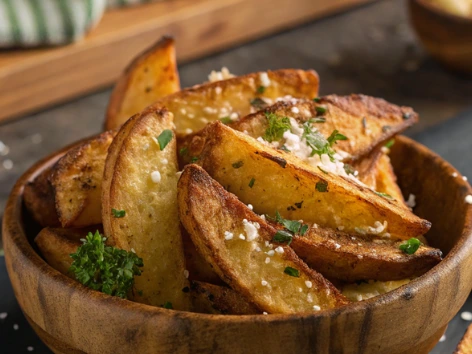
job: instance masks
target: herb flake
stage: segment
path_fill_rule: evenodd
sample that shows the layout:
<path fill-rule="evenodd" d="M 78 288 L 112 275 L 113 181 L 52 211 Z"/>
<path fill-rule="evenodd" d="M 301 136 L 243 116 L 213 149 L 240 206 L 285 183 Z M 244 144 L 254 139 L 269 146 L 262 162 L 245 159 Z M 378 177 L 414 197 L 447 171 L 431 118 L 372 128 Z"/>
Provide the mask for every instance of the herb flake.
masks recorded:
<path fill-rule="evenodd" d="M 180 156 L 184 156 L 188 154 L 188 148 L 186 147 L 184 147 L 179 150 L 179 154 Z"/>
<path fill-rule="evenodd" d="M 289 118 L 277 115 L 277 114 L 265 112 L 265 115 L 268 121 L 268 126 L 266 130 L 263 139 L 269 142 L 278 141 L 283 137 L 284 132 L 290 130 L 291 127 Z"/>
<path fill-rule="evenodd" d="M 416 238 L 413 237 L 403 243 L 399 246 L 399 249 L 405 253 L 411 255 L 415 253 L 419 248 L 421 244 L 420 240 Z"/>
<path fill-rule="evenodd" d="M 112 212 L 113 217 L 118 218 L 122 218 L 126 215 L 126 211 L 124 210 L 120 210 L 112 208 L 111 210 Z"/>
<path fill-rule="evenodd" d="M 286 231 L 282 230 L 278 230 L 274 236 L 272 240 L 274 242 L 283 243 L 287 243 L 287 245 L 290 245 L 293 239 L 293 235 L 290 233 Z"/>
<path fill-rule="evenodd" d="M 250 181 L 248 185 L 251 189 L 253 187 L 255 182 L 255 178 L 251 178 L 251 179 Z"/>
<path fill-rule="evenodd" d="M 164 149 L 172 139 L 173 135 L 173 134 L 172 130 L 168 129 L 167 129 L 163 131 L 162 131 L 160 135 L 157 138 L 158 143 L 161 151 L 164 150 Z"/>
<path fill-rule="evenodd" d="M 300 275 L 300 274 L 299 270 L 296 269 L 291 267 L 287 267 L 284 269 L 284 273 L 290 276 L 295 277 L 299 277 Z"/>
<path fill-rule="evenodd" d="M 219 119 L 222 123 L 226 125 L 231 123 L 232 121 L 230 117 L 228 116 L 224 117 L 223 117 Z"/>
<path fill-rule="evenodd" d="M 318 115 L 319 114 L 323 114 L 327 112 L 327 108 L 326 108 L 322 106 L 316 106 L 315 109 Z"/>
<path fill-rule="evenodd" d="M 265 92 L 266 88 L 266 87 L 262 85 L 257 88 L 257 93 L 259 94 L 263 94 Z"/>
<path fill-rule="evenodd" d="M 375 191 L 376 194 L 387 199 L 395 200 L 394 199 L 391 195 L 390 195 L 386 193 L 380 192 Z"/>
<path fill-rule="evenodd" d="M 385 147 L 390 149 L 393 145 L 394 145 L 395 141 L 396 140 L 392 139 L 388 141 L 385 145 Z"/>
<path fill-rule="evenodd" d="M 258 97 L 251 100 L 250 101 L 250 105 L 254 107 L 259 110 L 265 108 L 268 104 L 262 99 Z"/>
<path fill-rule="evenodd" d="M 315 187 L 318 192 L 327 192 L 328 190 L 328 183 L 325 181 L 321 181 L 317 182 Z"/>
<path fill-rule="evenodd" d="M 173 306 L 171 302 L 167 301 L 166 301 L 162 307 L 166 309 L 173 309 Z"/>
<path fill-rule="evenodd" d="M 243 166 L 244 164 L 244 163 L 241 159 L 240 161 L 233 163 L 232 166 L 233 168 L 237 169 Z"/>

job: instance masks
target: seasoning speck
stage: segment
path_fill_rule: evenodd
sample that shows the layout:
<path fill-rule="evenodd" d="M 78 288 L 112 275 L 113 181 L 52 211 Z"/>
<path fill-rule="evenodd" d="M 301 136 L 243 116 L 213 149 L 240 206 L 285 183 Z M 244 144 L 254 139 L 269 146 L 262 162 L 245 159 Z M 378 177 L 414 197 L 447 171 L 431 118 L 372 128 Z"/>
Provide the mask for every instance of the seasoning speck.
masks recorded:
<path fill-rule="evenodd" d="M 189 271 L 188 270 L 184 270 L 183 275 L 184 273 L 185 278 L 187 278 L 188 280 L 189 275 Z"/>
<path fill-rule="evenodd" d="M 457 171 L 456 173 L 455 171 L 453 174 L 452 172 L 452 177 L 457 177 L 458 175 Z"/>
<path fill-rule="evenodd" d="M 467 195 L 465 198 L 465 202 L 468 204 L 472 204 L 472 195 Z"/>
<path fill-rule="evenodd" d="M 14 323 L 13 328 L 15 331 L 19 329 L 19 325 L 17 324 L 15 324 Z"/>
<path fill-rule="evenodd" d="M 472 313 L 467 311 L 465 311 L 461 313 L 461 318 L 466 321 L 472 321 Z"/>
<path fill-rule="evenodd" d="M 1 141 L 0 142 L 0 155 L 2 156 L 6 156 L 9 152 L 10 150 L 8 146 L 6 145 Z"/>
<path fill-rule="evenodd" d="M 7 170 L 11 170 L 13 167 L 13 161 L 9 159 L 7 159 L 3 161 L 3 167 Z"/>
<path fill-rule="evenodd" d="M 447 335 L 443 334 L 439 341 L 440 342 L 444 342 L 446 340 L 446 336 Z"/>
<path fill-rule="evenodd" d="M 320 311 L 321 310 L 320 306 L 316 305 L 314 305 L 313 308 L 315 311 Z"/>
<path fill-rule="evenodd" d="M 0 320 L 3 320 L 7 318 L 8 314 L 9 313 L 3 312 L 1 313 L 0 314 Z"/>
<path fill-rule="evenodd" d="M 34 351 L 34 347 L 30 346 L 28 346 L 27 349 L 27 351 L 31 352 Z"/>

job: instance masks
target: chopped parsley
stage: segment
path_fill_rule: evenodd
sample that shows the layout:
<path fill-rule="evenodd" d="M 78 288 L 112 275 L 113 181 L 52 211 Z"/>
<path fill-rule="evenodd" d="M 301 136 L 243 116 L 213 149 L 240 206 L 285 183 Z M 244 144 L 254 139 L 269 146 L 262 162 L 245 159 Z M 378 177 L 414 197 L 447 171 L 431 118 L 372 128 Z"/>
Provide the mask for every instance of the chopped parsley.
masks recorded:
<path fill-rule="evenodd" d="M 321 181 L 317 182 L 315 187 L 318 192 L 327 192 L 328 188 L 328 183 L 325 181 Z"/>
<path fill-rule="evenodd" d="M 331 147 L 333 144 L 337 144 L 337 141 L 342 140 L 348 140 L 348 138 L 344 135 L 340 133 L 339 132 L 338 130 L 334 130 L 328 138 L 329 139 L 327 139 Z"/>
<path fill-rule="evenodd" d="M 413 237 L 403 243 L 399 246 L 399 249 L 405 253 L 411 255 L 415 253 L 419 248 L 421 244 L 421 243 L 419 240 L 419 239 Z"/>
<path fill-rule="evenodd" d="M 173 309 L 173 306 L 171 302 L 167 301 L 166 301 L 162 307 L 168 309 Z"/>
<path fill-rule="evenodd" d="M 233 163 L 232 166 L 233 168 L 237 169 L 243 166 L 244 164 L 244 163 L 241 159 L 240 161 Z"/>
<path fill-rule="evenodd" d="M 300 274 L 299 270 L 296 269 L 291 267 L 287 267 L 284 269 L 284 273 L 290 276 L 295 277 L 299 277 L 300 275 Z"/>
<path fill-rule="evenodd" d="M 320 106 L 316 106 L 315 109 L 318 115 L 319 114 L 323 114 L 327 112 L 327 108 Z"/>
<path fill-rule="evenodd" d="M 200 158 L 197 156 L 195 156 L 191 158 L 191 162 L 193 163 L 197 162 Z"/>
<path fill-rule="evenodd" d="M 312 123 L 324 123 L 326 122 L 326 118 L 324 117 L 316 117 L 318 118 L 313 118 L 311 119 Z"/>
<path fill-rule="evenodd" d="M 286 231 L 282 230 L 278 230 L 274 236 L 272 240 L 273 242 L 286 243 L 288 244 L 286 245 L 290 245 L 293 239 L 293 235 L 290 233 Z"/>
<path fill-rule="evenodd" d="M 179 150 L 179 154 L 180 156 L 184 156 L 188 154 L 188 148 L 186 147 L 184 147 Z"/>
<path fill-rule="evenodd" d="M 327 154 L 333 161 L 335 152 L 332 148 L 333 144 L 336 144 L 338 140 L 347 140 L 347 137 L 342 134 L 340 134 L 338 130 L 334 130 L 331 134 L 327 139 L 316 129 L 312 129 L 311 124 L 313 122 L 312 118 L 303 124 L 303 132 L 302 139 L 305 138 L 307 144 L 312 150 L 311 154 L 310 156 Z"/>
<path fill-rule="evenodd" d="M 262 85 L 257 88 L 257 93 L 259 94 L 263 94 L 265 92 L 266 88 L 266 87 Z"/>
<path fill-rule="evenodd" d="M 321 98 L 320 97 L 316 97 L 312 99 L 314 100 L 313 101 L 317 103 L 321 102 Z"/>
<path fill-rule="evenodd" d="M 261 109 L 265 108 L 268 104 L 262 99 L 257 97 L 258 98 L 255 98 L 250 101 L 250 105 L 260 110 Z"/>
<path fill-rule="evenodd" d="M 308 229 L 308 225 L 303 224 L 299 221 L 285 219 L 281 217 L 280 212 L 276 211 L 275 221 L 280 224 L 284 226 L 287 231 L 278 231 L 274 237 L 273 241 L 284 242 L 289 241 L 289 245 L 292 240 L 293 235 L 297 235 L 304 236 Z M 278 241 L 275 237 L 282 238 L 284 236 L 276 236 L 279 232 L 291 239 L 282 240 Z M 301 204 L 304 202 L 301 202 L 299 208 L 301 208 Z"/>
<path fill-rule="evenodd" d="M 385 145 L 385 147 L 389 148 L 389 149 L 394 145 L 395 141 L 396 140 L 392 139 L 388 141 Z"/>
<path fill-rule="evenodd" d="M 265 141 L 271 142 L 280 140 L 283 136 L 284 132 L 290 130 L 291 127 L 289 118 L 277 115 L 277 114 L 265 112 L 265 115 L 268 121 L 268 126 L 263 137 Z"/>
<path fill-rule="evenodd" d="M 140 276 L 143 265 L 143 260 L 134 253 L 128 251 L 105 245 L 106 238 L 97 231 L 94 233 L 89 232 L 85 239 L 81 239 L 83 243 L 76 251 L 69 256 L 74 260 L 69 270 L 80 283 L 92 289 L 97 290 L 109 295 L 126 298 L 134 283 L 134 276 Z"/>
<path fill-rule="evenodd" d="M 318 169 L 325 174 L 329 174 L 329 173 L 319 166 L 317 166 Z"/>
<path fill-rule="evenodd" d="M 387 199 L 393 199 L 391 200 L 395 199 L 390 195 L 386 193 L 380 192 L 375 191 L 376 194 Z"/>
<path fill-rule="evenodd" d="M 168 129 L 167 129 L 163 131 L 162 132 L 157 138 L 158 143 L 161 151 L 164 150 L 164 149 L 172 139 L 173 135 L 173 134 L 172 130 Z"/>
<path fill-rule="evenodd" d="M 223 124 L 228 124 L 232 122 L 232 121 L 229 116 L 225 116 L 227 117 L 223 117 L 219 119 Z"/>
<path fill-rule="evenodd" d="M 251 178 L 251 179 L 250 181 L 248 185 L 251 189 L 253 187 L 255 182 L 255 178 Z"/>
<path fill-rule="evenodd" d="M 344 167 L 345 172 L 349 175 L 350 174 L 354 175 L 355 174 L 355 170 L 352 166 L 348 164 L 344 164 L 343 169 Z"/>
<path fill-rule="evenodd" d="M 284 151 L 287 152 L 292 152 L 284 145 L 279 149 Z"/>
<path fill-rule="evenodd" d="M 117 218 L 122 218 L 126 215 L 126 211 L 124 210 L 119 210 L 112 208 L 111 210 L 114 217 Z"/>

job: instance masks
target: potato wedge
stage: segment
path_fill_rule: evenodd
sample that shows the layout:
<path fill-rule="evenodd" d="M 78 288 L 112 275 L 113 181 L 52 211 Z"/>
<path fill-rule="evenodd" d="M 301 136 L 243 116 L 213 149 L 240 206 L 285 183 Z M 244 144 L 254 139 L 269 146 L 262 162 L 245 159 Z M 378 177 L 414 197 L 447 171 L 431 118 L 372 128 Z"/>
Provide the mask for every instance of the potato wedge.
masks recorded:
<path fill-rule="evenodd" d="M 261 314 L 262 312 L 255 306 L 244 299 L 241 295 L 230 288 L 192 280 L 190 290 L 193 302 L 193 308 L 195 312 L 214 314 L 227 314 L 238 315 Z"/>
<path fill-rule="evenodd" d="M 189 88 L 165 97 L 155 102 L 156 106 L 164 106 L 174 114 L 174 119 L 178 136 L 187 135 L 203 128 L 208 123 L 222 118 L 235 120 L 257 110 L 266 105 L 288 96 L 296 98 L 306 98 L 311 99 L 317 95 L 319 84 L 318 75 L 313 71 L 287 69 L 281 70 L 262 72 L 204 84 Z M 266 87 L 262 94 L 258 89 L 262 86 Z"/>
<path fill-rule="evenodd" d="M 85 237 L 88 232 L 94 232 L 97 230 L 101 231 L 101 225 L 97 225 L 96 227 L 82 228 L 70 228 L 66 229 L 62 228 L 53 228 L 49 227 L 43 228 L 34 240 L 46 262 L 55 269 L 63 274 L 73 278 L 73 276 L 68 271 L 73 261 L 69 254 L 76 252 L 77 248 L 81 245 L 80 239 Z"/>
<path fill-rule="evenodd" d="M 102 183 L 105 160 L 108 153 L 108 149 L 116 133 L 115 131 L 107 131 L 88 141 L 70 150 L 55 164 L 49 177 L 49 182 L 51 185 L 54 193 L 55 207 L 62 227 L 83 227 L 102 223 L 101 218 L 101 199 Z"/>
<path fill-rule="evenodd" d="M 466 332 L 463 337 L 460 341 L 454 353 L 455 354 L 472 354 L 472 325 L 469 325 Z"/>
<path fill-rule="evenodd" d="M 369 154 L 365 157 L 356 161 L 351 165 L 354 170 L 358 171 L 358 179 L 370 188 L 376 191 L 377 185 L 377 181 L 378 169 L 379 161 L 383 153 L 380 149 L 375 149 Z"/>
<path fill-rule="evenodd" d="M 422 245 L 413 255 L 404 254 L 399 248 L 402 241 L 384 239 L 374 236 L 360 235 L 352 236 L 344 232 L 318 227 L 311 227 L 304 237 L 295 236 L 291 245 L 295 252 L 312 268 L 316 270 L 329 279 L 338 279 L 343 281 L 352 282 L 362 280 L 397 280 L 420 276 L 440 262 L 442 254 L 440 250 L 427 246 Z"/>
<path fill-rule="evenodd" d="M 102 191 L 102 213 L 104 232 L 112 246 L 128 250 L 133 249 L 144 261 L 143 274 L 135 280 L 136 288 L 142 291 L 142 296 L 138 293 L 133 296 L 135 301 L 157 306 L 161 306 L 170 300 L 174 309 L 185 310 L 190 309 L 190 297 L 181 290 L 189 285 L 184 273 L 185 265 L 177 206 L 177 175 L 176 140 L 174 134 L 171 130 L 173 126 L 173 115 L 165 109 L 153 109 L 146 110 L 128 120 L 121 128 L 110 147 L 105 166 Z M 166 143 L 157 141 L 168 133 Z"/>
<path fill-rule="evenodd" d="M 52 167 L 45 170 L 41 173 L 32 181 L 25 185 L 23 199 L 26 207 L 33 218 L 40 226 L 45 227 L 49 226 L 54 227 L 60 226 L 59 218 L 58 217 L 55 206 L 54 192 L 50 183 L 49 182 L 49 176 L 51 175 Z"/>
<path fill-rule="evenodd" d="M 317 102 L 305 100 L 282 102 L 277 103 L 265 109 L 250 115 L 230 125 L 233 129 L 246 132 L 250 136 L 255 138 L 263 137 L 268 126 L 268 121 L 266 114 L 272 113 L 281 116 L 294 118 L 298 123 L 303 123 L 314 117 L 321 117 L 325 119 L 324 123 L 315 124 L 316 128 L 326 137 L 336 130 L 347 136 L 348 140 L 340 141 L 334 146 L 335 150 L 341 150 L 351 155 L 344 160 L 354 161 L 368 154 L 377 147 L 381 146 L 395 135 L 404 130 L 418 121 L 418 116 L 410 107 L 400 107 L 389 103 L 382 99 L 363 95 L 342 96 L 332 95 L 319 98 Z"/>
<path fill-rule="evenodd" d="M 354 302 L 366 300 L 376 296 L 378 296 L 394 290 L 404 285 L 409 283 L 412 279 L 400 279 L 402 280 L 384 281 L 378 281 L 372 280 L 365 282 L 356 283 L 350 284 L 346 284 L 343 286 L 342 293 L 350 300 Z"/>
<path fill-rule="evenodd" d="M 334 229 L 341 226 L 349 233 L 372 233 L 385 235 L 390 234 L 393 238 L 406 239 L 425 234 L 431 226 L 430 222 L 421 219 L 399 205 L 398 201 L 380 196 L 368 188 L 341 176 L 330 173 L 324 173 L 286 152 L 273 149 L 244 134 L 234 130 L 217 121 L 210 124 L 199 134 L 194 137 L 188 151 L 195 159 L 209 174 L 229 191 L 235 193 L 242 202 L 253 205 L 255 213 L 266 214 L 273 217 L 277 209 L 285 219 L 299 220 Z M 380 230 L 377 226 L 386 222 L 388 226 Z"/>
<path fill-rule="evenodd" d="M 200 255 L 192 241 L 190 236 L 183 226 L 181 229 L 183 243 L 184 255 L 185 255 L 186 267 L 189 273 L 189 280 L 194 281 L 198 281 L 215 285 L 224 285 L 224 282 L 220 278 L 215 272 L 210 264 Z"/>
<path fill-rule="evenodd" d="M 271 313 L 286 313 L 309 312 L 316 310 L 333 308 L 347 304 L 346 300 L 333 285 L 299 259 L 290 247 L 271 243 L 277 230 L 267 223 L 210 177 L 202 168 L 193 164 L 185 167 L 178 184 L 178 200 L 181 222 L 190 234 L 198 250 L 213 267 L 219 276 L 228 284 L 261 310 Z"/>
<path fill-rule="evenodd" d="M 402 202 L 401 204 L 406 208 L 408 208 L 404 200 L 402 192 L 400 188 L 397 183 L 397 178 L 393 170 L 390 160 L 389 156 L 383 153 L 379 160 L 377 169 L 376 184 L 376 190 L 379 192 L 385 193 L 393 197 L 394 199 Z"/>
<path fill-rule="evenodd" d="M 106 130 L 116 129 L 120 126 L 128 119 L 135 114 L 140 112 L 160 98 L 181 90 L 176 59 L 174 40 L 169 37 L 164 37 L 141 54 L 139 54 L 128 66 L 118 80 L 112 92 L 106 114 L 105 123 L 104 125 Z"/>

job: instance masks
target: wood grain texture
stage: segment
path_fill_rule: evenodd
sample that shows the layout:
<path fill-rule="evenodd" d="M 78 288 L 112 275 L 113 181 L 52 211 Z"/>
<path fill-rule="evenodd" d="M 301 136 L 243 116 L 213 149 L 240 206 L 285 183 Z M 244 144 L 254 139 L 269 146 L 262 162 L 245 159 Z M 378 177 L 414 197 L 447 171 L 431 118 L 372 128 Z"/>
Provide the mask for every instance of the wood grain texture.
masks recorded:
<path fill-rule="evenodd" d="M 191 59 L 301 23 L 311 19 L 332 13 L 353 5 L 364 3 L 370 0 L 223 0 L 178 0 L 160 2 L 111 11 L 105 14 L 97 28 L 84 40 L 74 44 L 57 48 L 5 51 L 0 53 L 0 120 L 14 117 L 85 93 L 112 83 L 135 55 L 148 47 L 164 34 L 172 35 L 176 40 L 179 61 Z M 265 19 L 261 19 L 261 14 L 266 14 Z"/>
<path fill-rule="evenodd" d="M 465 301 L 471 289 L 472 279 L 472 206 L 464 202 L 465 195 L 472 193 L 471 187 L 465 181 L 451 176 L 455 169 L 435 154 L 407 138 L 400 137 L 392 151 L 392 160 L 404 193 L 416 193 L 418 206 L 415 210 L 419 215 L 434 221 L 427 240 L 434 246 L 441 248 L 447 255 L 441 263 L 423 276 L 390 293 L 342 308 L 305 315 L 269 315 L 227 316 L 198 314 L 157 308 L 112 297 L 86 288 L 47 265 L 30 245 L 35 233 L 27 231 L 32 225 L 22 206 L 22 196 L 25 184 L 44 169 L 49 167 L 63 152 L 58 153 L 39 162 L 19 179 L 9 199 L 3 222 L 3 238 L 7 268 L 19 304 L 38 334 L 56 353 L 71 352 L 62 348 L 73 348 L 76 352 L 98 353 L 241 353 L 246 352 L 269 353 L 427 353 L 439 339 L 448 323 Z"/>
<path fill-rule="evenodd" d="M 462 17 L 448 13 L 424 0 L 409 0 L 409 8 L 411 21 L 416 31 L 418 36 L 429 53 L 448 68 L 458 72 L 472 74 L 472 18 Z"/>

